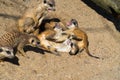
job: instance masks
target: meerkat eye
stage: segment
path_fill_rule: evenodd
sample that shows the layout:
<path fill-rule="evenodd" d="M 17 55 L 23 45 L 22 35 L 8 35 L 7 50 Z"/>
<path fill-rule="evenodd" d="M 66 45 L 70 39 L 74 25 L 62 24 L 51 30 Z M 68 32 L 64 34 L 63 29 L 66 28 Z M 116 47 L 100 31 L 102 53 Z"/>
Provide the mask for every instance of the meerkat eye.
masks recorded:
<path fill-rule="evenodd" d="M 53 7 L 53 4 L 49 3 L 49 6 L 52 7 Z"/>
<path fill-rule="evenodd" d="M 77 27 L 78 27 L 78 23 L 75 21 L 71 22 Z"/>
<path fill-rule="evenodd" d="M 76 22 L 73 22 L 74 25 L 76 25 Z"/>
<path fill-rule="evenodd" d="M 0 49 L 0 52 L 4 51 L 2 50 L 4 49 Z"/>
<path fill-rule="evenodd" d="M 23 30 L 23 32 L 26 32 L 26 30 Z"/>
<path fill-rule="evenodd" d="M 11 54 L 11 52 L 10 51 L 6 51 L 7 54 Z"/>
<path fill-rule="evenodd" d="M 32 40 L 31 43 L 34 43 L 34 40 Z"/>
<path fill-rule="evenodd" d="M 37 42 L 38 46 L 40 43 L 41 42 Z"/>
<path fill-rule="evenodd" d="M 71 48 L 73 45 L 73 43 L 71 43 Z"/>
<path fill-rule="evenodd" d="M 48 3 L 46 2 L 48 1 L 44 0 L 44 3 Z"/>

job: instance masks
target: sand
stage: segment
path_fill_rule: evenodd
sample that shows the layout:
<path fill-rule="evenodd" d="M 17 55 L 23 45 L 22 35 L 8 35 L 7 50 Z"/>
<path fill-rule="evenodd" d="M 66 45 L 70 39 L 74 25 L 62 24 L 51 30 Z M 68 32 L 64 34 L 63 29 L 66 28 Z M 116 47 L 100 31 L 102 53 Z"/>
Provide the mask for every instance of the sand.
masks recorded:
<path fill-rule="evenodd" d="M 43 54 L 40 52 L 31 51 L 27 51 L 26 54 L 30 57 L 28 58 L 24 57 L 20 55 L 16 55 L 16 57 L 14 60 L 10 60 L 6 61 L 0 63 L 0 80 L 120 80 L 120 35 L 118 27 L 115 22 L 115 19 L 110 15 L 105 13 L 104 10 L 100 10 L 96 7 L 92 5 L 88 4 L 90 0 L 55 0 L 56 2 L 56 13 L 60 13 L 58 14 L 67 21 L 73 18 L 78 20 L 80 29 L 86 32 L 89 38 L 89 49 L 91 53 L 95 55 L 100 57 L 102 59 L 96 59 L 92 58 L 85 53 L 87 52 L 84 51 L 74 56 L 72 56 L 67 53 L 61 53 L 61 56 L 57 56 L 53 54 L 47 53 Z M 16 22 L 19 18 L 25 11 L 25 9 L 32 7 L 38 4 L 43 0 L 23 0 L 25 1 L 19 0 L 0 0 L 0 35 L 2 35 L 6 29 L 14 29 L 18 28 L 15 26 Z"/>

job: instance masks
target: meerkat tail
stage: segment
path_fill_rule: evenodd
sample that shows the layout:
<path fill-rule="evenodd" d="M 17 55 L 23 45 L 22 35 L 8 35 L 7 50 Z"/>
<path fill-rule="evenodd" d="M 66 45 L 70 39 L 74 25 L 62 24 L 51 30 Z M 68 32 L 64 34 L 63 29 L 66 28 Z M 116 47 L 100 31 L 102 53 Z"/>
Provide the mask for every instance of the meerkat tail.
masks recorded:
<path fill-rule="evenodd" d="M 85 48 L 87 54 L 91 57 L 98 59 L 100 59 L 100 57 L 95 56 L 91 54 L 90 53 L 88 49 L 89 48 Z"/>

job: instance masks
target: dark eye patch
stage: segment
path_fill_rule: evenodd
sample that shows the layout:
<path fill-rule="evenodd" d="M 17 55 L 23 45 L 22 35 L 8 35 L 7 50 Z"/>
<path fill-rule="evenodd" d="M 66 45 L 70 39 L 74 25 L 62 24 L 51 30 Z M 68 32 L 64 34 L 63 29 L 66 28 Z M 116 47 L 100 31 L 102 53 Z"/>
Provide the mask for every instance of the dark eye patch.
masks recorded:
<path fill-rule="evenodd" d="M 73 45 L 73 43 L 71 43 L 71 48 Z"/>
<path fill-rule="evenodd" d="M 32 44 L 34 41 L 35 40 L 32 40 Z"/>
<path fill-rule="evenodd" d="M 26 30 L 23 30 L 23 32 L 26 32 Z"/>
<path fill-rule="evenodd" d="M 74 25 L 76 25 L 76 22 L 73 22 Z"/>
<path fill-rule="evenodd" d="M 37 44 L 40 44 L 40 42 L 37 42 Z"/>
<path fill-rule="evenodd" d="M 4 50 L 0 48 L 0 52 L 2 52 Z"/>
<path fill-rule="evenodd" d="M 7 54 L 11 54 L 11 52 L 10 51 L 6 51 Z"/>
<path fill-rule="evenodd" d="M 48 1 L 44 0 L 44 3 L 48 3 L 46 2 Z"/>
<path fill-rule="evenodd" d="M 49 6 L 52 7 L 53 7 L 53 4 L 49 3 Z"/>
<path fill-rule="evenodd" d="M 78 26 L 78 22 L 75 20 L 71 22 L 76 26 Z"/>

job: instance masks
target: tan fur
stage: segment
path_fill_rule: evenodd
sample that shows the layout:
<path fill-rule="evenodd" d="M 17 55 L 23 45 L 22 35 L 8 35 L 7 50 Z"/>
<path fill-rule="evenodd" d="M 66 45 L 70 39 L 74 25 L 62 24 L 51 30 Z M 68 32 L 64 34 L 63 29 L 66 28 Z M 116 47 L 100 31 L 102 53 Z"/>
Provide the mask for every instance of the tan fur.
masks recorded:
<path fill-rule="evenodd" d="M 55 54 L 59 55 L 59 52 L 69 52 L 73 51 L 71 52 L 76 53 L 76 51 L 77 51 L 75 47 L 77 47 L 75 45 L 71 46 L 72 42 L 71 43 L 71 39 L 67 38 L 64 42 L 60 43 L 55 43 L 57 42 L 47 40 L 47 37 L 52 36 L 56 35 L 55 34 L 54 30 L 47 30 L 38 35 L 38 37 L 41 43 L 40 45 L 42 48 L 42 49 L 50 52 Z"/>
<path fill-rule="evenodd" d="M 88 38 L 87 34 L 78 28 L 76 26 L 76 28 L 64 31 L 66 32 L 64 33 L 70 34 L 78 38 L 78 39 L 82 39 L 79 41 L 77 41 L 73 39 L 74 42 L 78 45 L 79 49 L 84 50 L 82 49 L 86 49 L 89 50 L 87 49 L 88 47 Z M 86 51 L 88 52 L 90 51 Z"/>
<path fill-rule="evenodd" d="M 69 36 L 70 35 L 66 35 L 62 34 L 64 30 L 63 31 L 63 27 L 60 22 L 49 22 L 51 23 L 46 23 L 47 26 L 45 26 L 46 28 L 46 30 L 50 31 L 48 30 L 52 30 L 54 33 L 54 35 L 48 37 L 47 39 L 53 41 L 54 42 L 64 42 L 66 38 L 67 39 Z M 50 34 L 50 33 L 49 32 L 49 34 Z M 62 38 L 61 39 L 61 37 L 62 37 Z M 60 41 L 58 41 L 58 40 L 59 40 Z"/>
<path fill-rule="evenodd" d="M 61 22 L 50 21 L 50 22 L 45 24 L 45 29 L 53 29 L 54 28 L 56 24 L 60 24 L 58 25 L 64 30 L 66 30 L 66 26 Z"/>
<path fill-rule="evenodd" d="M 75 26 L 72 25 L 70 26 L 74 26 L 73 27 L 63 32 L 65 33 L 73 36 L 73 38 L 72 39 L 74 44 L 76 44 L 76 47 L 77 45 L 80 52 L 85 49 L 87 54 L 92 57 L 96 58 L 100 58 L 95 56 L 94 56 L 91 54 L 90 53 L 88 47 L 88 38 L 87 34 L 83 31 L 79 29 L 78 24 L 76 24 L 77 26 L 74 25 Z M 77 23 L 77 22 L 76 21 L 76 23 Z M 68 25 L 68 27 L 69 27 L 69 26 Z M 61 38 L 62 38 L 62 37 L 61 36 Z M 70 54 L 71 54 L 71 53 L 70 52 Z"/>
<path fill-rule="evenodd" d="M 49 19 L 53 20 L 54 19 L 58 19 L 60 23 L 61 22 L 64 26 L 65 31 L 66 29 L 66 23 L 69 19 L 71 17 L 67 14 L 63 13 L 61 15 L 61 12 L 57 10 L 54 12 L 50 12 L 49 15 L 48 13 L 46 17 Z M 65 17 L 64 18 L 64 16 L 65 16 Z M 66 17 L 67 17 L 67 18 L 66 19 Z"/>
<path fill-rule="evenodd" d="M 18 27 L 21 32 L 29 33 L 33 33 L 35 31 L 34 35 L 35 34 L 36 36 L 39 32 L 39 30 L 38 30 L 40 25 L 42 21 L 45 17 L 49 10 L 50 8 L 51 10 L 54 9 L 55 4 L 54 0 L 43 0 L 47 2 L 45 4 L 44 2 L 38 5 L 38 6 L 31 9 L 28 9 L 24 14 L 18 21 Z M 52 7 L 48 5 L 50 4 L 54 5 Z"/>
<path fill-rule="evenodd" d="M 51 52 L 57 54 L 56 49 L 51 47 L 51 45 L 47 39 L 47 37 L 49 37 L 50 35 L 50 37 L 55 35 L 55 31 L 53 30 L 47 30 L 43 32 L 37 36 L 39 39 L 41 43 L 40 45 L 43 49 Z"/>
<path fill-rule="evenodd" d="M 0 37 L 0 47 L 8 47 L 12 49 L 16 47 L 17 47 L 17 51 L 19 52 L 24 56 L 25 56 L 25 52 L 24 52 L 23 48 L 25 45 L 38 46 L 39 46 L 40 43 L 38 38 L 33 35 L 31 35 L 23 33 L 13 30 L 12 31 L 8 31 L 3 35 Z"/>

